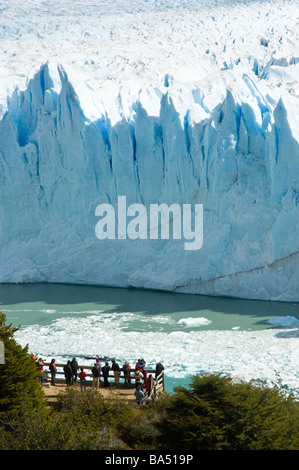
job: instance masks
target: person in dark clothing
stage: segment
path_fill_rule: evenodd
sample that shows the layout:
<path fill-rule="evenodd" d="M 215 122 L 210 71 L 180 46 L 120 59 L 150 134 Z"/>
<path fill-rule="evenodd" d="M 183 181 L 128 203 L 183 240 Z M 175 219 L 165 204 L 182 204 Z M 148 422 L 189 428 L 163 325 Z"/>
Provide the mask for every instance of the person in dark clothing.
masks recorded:
<path fill-rule="evenodd" d="M 71 366 L 73 374 L 73 379 L 75 383 L 77 380 L 79 366 L 77 360 L 76 362 L 76 358 L 73 358 L 71 362 Z"/>
<path fill-rule="evenodd" d="M 55 386 L 55 378 L 57 370 L 55 362 L 55 359 L 52 359 L 50 364 L 49 367 L 50 372 L 51 376 L 51 385 Z"/>
<path fill-rule="evenodd" d="M 91 371 L 92 373 L 93 380 L 92 384 L 92 388 L 99 388 L 100 384 L 101 367 L 96 361 L 93 366 Z"/>
<path fill-rule="evenodd" d="M 103 376 L 104 380 L 104 386 L 107 387 L 109 386 L 108 378 L 109 376 L 110 367 L 108 363 L 109 362 L 106 362 L 102 369 Z"/>
<path fill-rule="evenodd" d="M 135 397 L 136 397 L 136 401 L 137 405 L 143 405 L 143 401 L 145 396 L 140 384 L 139 384 L 136 389 L 134 393 Z"/>
<path fill-rule="evenodd" d="M 128 361 L 125 361 L 125 363 L 122 368 L 124 376 L 125 384 L 125 386 L 131 384 L 130 369 L 131 369 Z"/>
<path fill-rule="evenodd" d="M 156 364 L 156 371 L 155 378 L 157 378 L 164 369 L 164 367 L 161 362 L 160 362 Z"/>
<path fill-rule="evenodd" d="M 114 371 L 115 385 L 119 385 L 120 371 L 120 367 L 113 358 L 112 363 L 112 370 Z"/>
<path fill-rule="evenodd" d="M 65 366 L 64 364 L 64 368 L 63 368 L 66 381 L 67 385 L 72 385 L 73 383 L 73 372 L 71 367 L 71 363 L 69 360 Z"/>

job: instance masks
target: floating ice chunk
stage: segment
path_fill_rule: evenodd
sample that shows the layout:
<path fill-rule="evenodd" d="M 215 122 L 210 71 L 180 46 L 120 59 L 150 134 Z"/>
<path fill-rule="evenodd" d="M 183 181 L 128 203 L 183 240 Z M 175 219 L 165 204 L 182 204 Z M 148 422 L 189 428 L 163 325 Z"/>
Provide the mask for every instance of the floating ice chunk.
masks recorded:
<path fill-rule="evenodd" d="M 284 317 L 280 316 L 278 317 L 269 319 L 267 322 L 270 324 L 278 326 L 287 327 L 297 327 L 299 324 L 299 320 L 292 316 L 286 316 Z"/>
<path fill-rule="evenodd" d="M 201 326 L 208 325 L 212 322 L 206 318 L 202 317 L 193 318 L 191 317 L 187 317 L 189 318 L 184 318 L 179 320 L 178 323 L 189 327 L 190 326 L 192 327 L 197 326 Z"/>

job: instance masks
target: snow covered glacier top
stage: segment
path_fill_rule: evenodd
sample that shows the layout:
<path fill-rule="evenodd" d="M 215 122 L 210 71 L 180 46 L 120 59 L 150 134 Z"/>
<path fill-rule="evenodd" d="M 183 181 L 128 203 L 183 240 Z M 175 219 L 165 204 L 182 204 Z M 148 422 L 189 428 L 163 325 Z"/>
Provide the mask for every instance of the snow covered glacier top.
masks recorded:
<path fill-rule="evenodd" d="M 296 1 L 144 1 L 90 1 L 88 7 L 81 1 L 13 1 L 0 4 L 0 111 L 0 282 L 61 282 L 143 287 L 204 294 L 290 301 L 299 301 L 299 232 L 298 19 L 299 8 Z M 95 235 L 96 207 L 103 203 L 117 206 L 118 196 L 126 196 L 128 204 L 140 203 L 147 208 L 155 204 L 203 204 L 203 243 L 201 249 L 187 252 L 181 240 L 146 239 L 100 240 Z"/>

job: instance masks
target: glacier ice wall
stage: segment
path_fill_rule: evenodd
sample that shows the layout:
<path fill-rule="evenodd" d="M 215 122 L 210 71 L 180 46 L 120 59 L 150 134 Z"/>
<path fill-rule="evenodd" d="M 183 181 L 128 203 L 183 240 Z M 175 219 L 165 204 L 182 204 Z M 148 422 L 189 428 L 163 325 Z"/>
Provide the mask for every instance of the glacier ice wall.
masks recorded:
<path fill-rule="evenodd" d="M 189 293 L 287 301 L 299 301 L 299 150 L 296 117 L 291 101 L 286 98 L 274 99 L 263 86 L 248 75 L 234 77 L 233 86 L 221 92 L 215 100 L 203 89 L 190 87 L 185 90 L 171 86 L 167 76 L 161 90 L 143 90 L 125 113 L 121 95 L 110 110 L 101 106 L 95 93 L 82 85 L 76 87 L 64 68 L 45 63 L 23 90 L 16 89 L 10 97 L 0 125 L 0 282 L 59 282 L 170 290 Z M 118 195 L 126 195 L 128 204 L 141 202 L 146 208 L 152 203 L 204 204 L 204 239 L 202 248 L 197 251 L 185 251 L 183 240 L 98 240 L 95 235 L 95 209 L 99 203 L 117 204 Z"/>

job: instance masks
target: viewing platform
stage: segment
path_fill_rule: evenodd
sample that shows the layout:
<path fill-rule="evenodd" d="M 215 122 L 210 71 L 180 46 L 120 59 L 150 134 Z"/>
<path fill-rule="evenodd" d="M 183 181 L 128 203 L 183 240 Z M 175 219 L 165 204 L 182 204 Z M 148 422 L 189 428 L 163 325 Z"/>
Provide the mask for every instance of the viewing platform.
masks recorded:
<path fill-rule="evenodd" d="M 93 390 L 99 392 L 105 399 L 114 400 L 123 400 L 127 402 L 136 402 L 134 391 L 136 390 L 135 369 L 130 369 L 130 383 L 125 383 L 123 371 L 120 371 L 119 379 L 119 383 L 115 383 L 114 371 L 110 369 L 108 376 L 108 386 L 105 386 L 102 371 L 100 375 L 99 388 L 93 388 L 93 378 L 91 370 L 92 370 L 93 366 L 79 365 L 78 374 L 82 368 L 86 374 L 86 391 Z M 55 380 L 55 385 L 51 385 L 51 376 L 49 368 L 50 363 L 45 363 L 43 373 L 43 387 L 46 397 L 48 403 L 55 401 L 58 393 L 63 392 L 69 387 L 77 387 L 80 391 L 80 380 L 78 376 L 75 382 L 74 380 L 72 385 L 67 385 L 63 368 L 66 364 L 56 364 L 57 370 Z M 163 395 L 165 390 L 164 375 L 164 370 L 156 377 L 156 371 L 153 369 L 147 369 L 147 377 L 152 376 L 150 391 L 147 391 L 143 381 L 142 382 L 143 390 L 145 394 L 144 402 L 146 403 L 149 399 L 158 398 Z"/>

